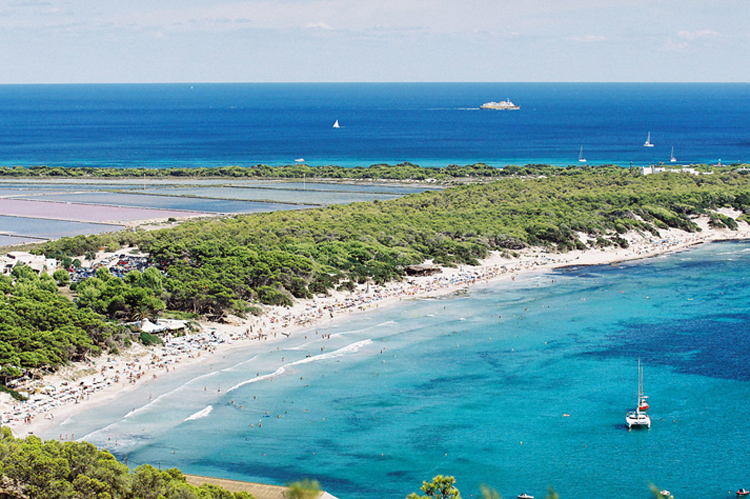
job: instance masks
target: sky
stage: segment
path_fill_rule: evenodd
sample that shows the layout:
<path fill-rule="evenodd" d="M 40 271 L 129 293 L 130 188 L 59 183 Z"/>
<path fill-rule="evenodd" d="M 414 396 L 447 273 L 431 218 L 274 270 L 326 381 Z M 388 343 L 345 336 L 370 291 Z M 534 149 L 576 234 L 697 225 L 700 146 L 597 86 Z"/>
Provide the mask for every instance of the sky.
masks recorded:
<path fill-rule="evenodd" d="M 613 81 L 618 82 L 750 82 L 750 0 L 243 0 L 0 0 L 0 84 L 15 83 L 289 82 L 403 82 L 426 81 L 449 82 Z"/>

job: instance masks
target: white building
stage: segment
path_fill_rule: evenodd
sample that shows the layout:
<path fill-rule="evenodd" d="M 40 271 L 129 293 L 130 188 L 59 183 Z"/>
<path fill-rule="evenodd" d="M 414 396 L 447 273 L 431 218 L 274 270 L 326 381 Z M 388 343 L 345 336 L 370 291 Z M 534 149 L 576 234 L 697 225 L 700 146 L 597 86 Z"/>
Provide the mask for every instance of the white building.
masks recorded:
<path fill-rule="evenodd" d="M 58 260 L 46 258 L 44 255 L 35 255 L 25 252 L 12 252 L 0 257 L 0 272 L 4 275 L 9 275 L 17 264 L 24 264 L 28 266 L 40 275 L 43 271 L 51 275 L 58 266 Z"/>
<path fill-rule="evenodd" d="M 684 166 L 680 168 L 668 168 L 653 166 L 646 167 L 642 167 L 642 174 L 644 175 L 660 173 L 666 172 L 679 173 L 688 173 L 694 175 L 702 175 L 700 174 L 709 175 L 714 172 L 701 172 L 693 168 Z"/>
<path fill-rule="evenodd" d="M 147 333 L 156 334 L 166 332 L 181 331 L 183 332 L 187 330 L 187 323 L 184 321 L 165 319 L 156 320 L 156 323 L 152 322 L 148 319 L 143 319 L 140 323 L 140 330 Z"/>

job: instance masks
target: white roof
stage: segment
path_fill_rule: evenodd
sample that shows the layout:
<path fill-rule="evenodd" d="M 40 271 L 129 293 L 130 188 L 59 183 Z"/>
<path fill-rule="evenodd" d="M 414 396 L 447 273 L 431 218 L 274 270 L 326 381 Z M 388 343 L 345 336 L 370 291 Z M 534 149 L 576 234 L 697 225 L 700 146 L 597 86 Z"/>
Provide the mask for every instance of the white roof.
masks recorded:
<path fill-rule="evenodd" d="M 153 323 L 147 319 L 144 319 L 141 323 L 141 331 L 148 333 L 152 333 L 161 332 L 167 330 L 167 326 Z"/>
<path fill-rule="evenodd" d="M 144 319 L 141 323 L 141 331 L 149 333 L 155 333 L 170 330 L 178 330 L 186 328 L 187 325 L 185 321 L 173 320 L 158 320 L 154 323 L 147 319 Z"/>

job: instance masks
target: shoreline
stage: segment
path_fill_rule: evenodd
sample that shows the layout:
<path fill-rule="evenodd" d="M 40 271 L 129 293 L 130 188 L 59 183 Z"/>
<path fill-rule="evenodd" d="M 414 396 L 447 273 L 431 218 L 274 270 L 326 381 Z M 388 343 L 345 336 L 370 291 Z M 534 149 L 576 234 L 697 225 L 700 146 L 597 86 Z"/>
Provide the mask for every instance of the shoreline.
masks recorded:
<path fill-rule="evenodd" d="M 162 346 L 144 347 L 138 344 L 119 355 L 103 355 L 90 361 L 71 364 L 35 383 L 36 393 L 22 404 L 5 395 L 0 399 L 1 424 L 10 428 L 15 436 L 20 438 L 58 428 L 70 417 L 95 409 L 99 403 L 110 401 L 144 386 L 165 386 L 175 372 L 201 365 L 241 348 L 249 358 L 271 347 L 279 347 L 308 330 L 340 321 L 352 314 L 361 314 L 376 308 L 394 306 L 405 300 L 422 299 L 442 296 L 483 283 L 498 282 L 561 269 L 597 265 L 608 265 L 656 257 L 681 251 L 709 242 L 750 240 L 750 225 L 740 222 L 738 230 L 708 228 L 708 220 L 703 218 L 697 221 L 703 232 L 689 233 L 677 229 L 661 230 L 659 239 L 649 234 L 630 233 L 625 235 L 630 245 L 627 249 L 609 247 L 602 249 L 577 250 L 566 253 L 549 253 L 540 248 L 528 248 L 520 252 L 517 258 L 506 259 L 496 252 L 476 266 L 442 267 L 440 273 L 431 276 L 406 278 L 380 286 L 359 286 L 354 292 L 332 292 L 329 296 L 295 301 L 291 308 L 267 307 L 264 316 L 236 320 L 234 324 L 201 323 L 203 332 L 170 339 Z"/>

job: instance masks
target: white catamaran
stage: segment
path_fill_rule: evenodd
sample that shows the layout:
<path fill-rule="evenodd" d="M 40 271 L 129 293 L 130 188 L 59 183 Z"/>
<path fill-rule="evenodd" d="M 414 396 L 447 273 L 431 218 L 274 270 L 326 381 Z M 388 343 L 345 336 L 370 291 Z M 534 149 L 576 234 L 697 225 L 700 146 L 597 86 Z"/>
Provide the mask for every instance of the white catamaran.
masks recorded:
<path fill-rule="evenodd" d="M 650 428 L 651 424 L 651 419 L 647 412 L 649 408 L 649 405 L 647 401 L 648 397 L 644 394 L 643 385 L 643 367 L 639 358 L 638 365 L 638 393 L 636 409 L 627 413 L 626 418 L 626 423 L 629 429 L 635 427 L 643 427 Z"/>
<path fill-rule="evenodd" d="M 654 147 L 654 145 L 650 140 L 650 132 L 648 132 L 647 140 L 646 141 L 643 145 L 645 147 Z"/>
<path fill-rule="evenodd" d="M 674 154 L 674 147 L 672 147 L 670 157 L 670 162 L 676 162 L 677 160 Z"/>
<path fill-rule="evenodd" d="M 581 147 L 579 154 L 579 155 L 578 161 L 585 164 L 586 160 L 583 155 L 583 147 Z"/>

